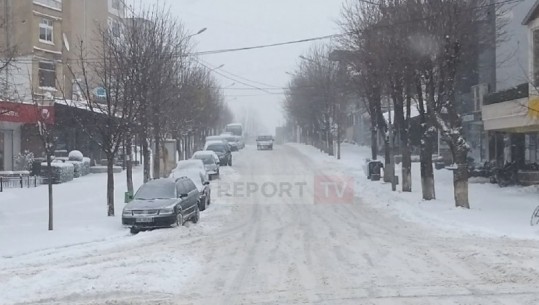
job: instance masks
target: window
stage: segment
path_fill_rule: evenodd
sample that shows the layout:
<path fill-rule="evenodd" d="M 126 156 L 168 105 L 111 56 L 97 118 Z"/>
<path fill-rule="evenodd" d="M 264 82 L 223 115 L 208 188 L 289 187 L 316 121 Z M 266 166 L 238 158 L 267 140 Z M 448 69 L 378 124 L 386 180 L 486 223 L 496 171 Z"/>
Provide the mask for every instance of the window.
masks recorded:
<path fill-rule="evenodd" d="M 187 179 L 184 181 L 185 185 L 186 189 L 185 189 L 187 193 L 188 193 L 196 189 L 196 187 L 194 183 L 189 179 Z"/>
<path fill-rule="evenodd" d="M 116 10 L 120 10 L 120 5 L 121 5 L 120 1 L 122 0 L 112 0 L 112 5 L 111 3 L 112 8 Z"/>
<path fill-rule="evenodd" d="M 116 21 L 113 21 L 111 25 L 111 27 L 112 35 L 117 38 L 120 37 L 121 30 L 120 29 L 120 23 Z"/>
<path fill-rule="evenodd" d="M 55 64 L 52 62 L 39 62 L 39 86 L 42 87 L 48 87 L 55 88 L 56 82 L 56 77 Z"/>
<path fill-rule="evenodd" d="M 42 41 L 51 42 L 52 44 L 53 40 L 53 21 L 49 19 L 43 18 L 40 23 L 40 27 L 39 38 Z"/>

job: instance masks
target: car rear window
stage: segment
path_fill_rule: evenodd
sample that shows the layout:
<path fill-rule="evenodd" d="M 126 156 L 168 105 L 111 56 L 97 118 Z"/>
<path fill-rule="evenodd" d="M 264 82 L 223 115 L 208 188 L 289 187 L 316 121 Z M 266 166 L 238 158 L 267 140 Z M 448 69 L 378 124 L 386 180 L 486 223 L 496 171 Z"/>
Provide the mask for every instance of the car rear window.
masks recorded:
<path fill-rule="evenodd" d="M 225 150 L 225 146 L 222 144 L 211 144 L 206 148 L 209 150 L 217 151 L 222 152 L 226 151 Z"/>

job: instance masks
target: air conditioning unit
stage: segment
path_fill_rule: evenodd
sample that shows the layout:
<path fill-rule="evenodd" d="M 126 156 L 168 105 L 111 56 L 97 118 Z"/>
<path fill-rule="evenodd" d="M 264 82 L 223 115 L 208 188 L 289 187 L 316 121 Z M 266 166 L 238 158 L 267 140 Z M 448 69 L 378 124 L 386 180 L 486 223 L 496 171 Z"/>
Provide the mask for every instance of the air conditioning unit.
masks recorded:
<path fill-rule="evenodd" d="M 490 88 L 489 84 L 485 83 L 481 84 L 480 84 L 473 86 L 472 87 L 472 91 L 474 103 L 474 110 L 477 111 L 481 111 L 483 103 L 484 96 L 488 94 L 490 92 Z"/>

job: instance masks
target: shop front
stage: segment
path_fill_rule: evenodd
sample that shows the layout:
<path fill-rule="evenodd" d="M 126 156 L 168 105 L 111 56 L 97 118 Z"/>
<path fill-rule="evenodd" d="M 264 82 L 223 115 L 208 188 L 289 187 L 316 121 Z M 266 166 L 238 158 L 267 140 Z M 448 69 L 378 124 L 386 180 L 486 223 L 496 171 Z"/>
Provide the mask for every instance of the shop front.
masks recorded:
<path fill-rule="evenodd" d="M 8 102 L 4 102 L 0 101 L 0 171 L 10 171 L 17 170 L 16 161 L 17 156 L 21 153 L 22 142 L 26 140 L 22 136 L 23 126 L 31 124 L 35 124 L 40 120 L 49 124 L 54 123 L 54 108 L 49 106 L 38 106 L 31 104 Z"/>

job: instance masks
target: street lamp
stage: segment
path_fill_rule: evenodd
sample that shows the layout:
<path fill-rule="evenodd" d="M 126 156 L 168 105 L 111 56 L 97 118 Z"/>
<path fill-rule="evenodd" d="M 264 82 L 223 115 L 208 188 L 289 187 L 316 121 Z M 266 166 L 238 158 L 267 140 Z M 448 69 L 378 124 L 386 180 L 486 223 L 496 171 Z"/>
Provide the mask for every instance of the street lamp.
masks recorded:
<path fill-rule="evenodd" d="M 207 28 L 205 27 L 201 29 L 195 34 L 197 35 L 201 34 L 207 30 Z"/>
<path fill-rule="evenodd" d="M 205 32 L 207 29 L 208 28 L 204 27 L 194 34 L 188 35 L 187 38 L 191 38 L 195 36 L 199 35 Z"/>

